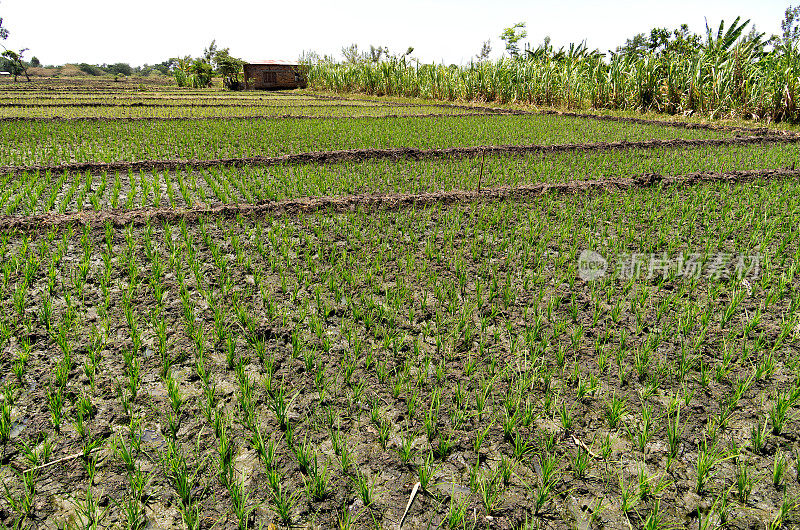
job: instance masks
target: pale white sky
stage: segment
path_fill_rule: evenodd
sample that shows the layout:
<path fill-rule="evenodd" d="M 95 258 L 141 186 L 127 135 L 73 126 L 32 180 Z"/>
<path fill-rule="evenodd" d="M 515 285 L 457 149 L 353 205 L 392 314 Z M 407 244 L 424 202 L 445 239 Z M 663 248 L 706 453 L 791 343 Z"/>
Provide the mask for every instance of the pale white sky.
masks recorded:
<path fill-rule="evenodd" d="M 428 62 L 463 63 L 478 52 L 482 41 L 491 38 L 495 57 L 501 54 L 504 46 L 498 37 L 503 28 L 521 20 L 528 24 L 528 41 L 538 43 L 548 34 L 556 46 L 587 39 L 589 46 L 604 51 L 615 48 L 628 37 L 656 26 L 674 28 L 685 22 L 697 33 L 704 33 L 704 16 L 714 28 L 721 18 L 730 23 L 738 14 L 751 19 L 760 31 L 777 34 L 788 1 L 769 0 L 672 0 L 668 1 L 512 0 L 411 0 L 390 2 L 358 0 L 292 0 L 249 2 L 238 0 L 0 0 L 0 15 L 12 36 L 2 44 L 11 49 L 30 47 L 26 57 L 37 56 L 44 64 L 62 64 L 66 62 L 153 64 L 178 55 L 199 55 L 212 39 L 243 59 L 296 59 L 304 49 L 340 56 L 341 47 L 353 42 L 366 49 L 371 44 L 387 45 L 393 52 L 404 52 L 408 46 L 415 46 L 414 56 Z"/>

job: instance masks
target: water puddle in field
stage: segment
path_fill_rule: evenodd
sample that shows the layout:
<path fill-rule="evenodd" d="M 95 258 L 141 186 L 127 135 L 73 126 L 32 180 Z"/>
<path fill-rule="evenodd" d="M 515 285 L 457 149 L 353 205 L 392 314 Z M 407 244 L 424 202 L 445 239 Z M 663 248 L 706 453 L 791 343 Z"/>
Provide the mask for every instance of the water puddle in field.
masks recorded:
<path fill-rule="evenodd" d="M 433 489 L 447 495 L 462 495 L 469 496 L 472 492 L 469 487 L 459 485 L 449 484 L 441 484 L 433 486 Z"/>
<path fill-rule="evenodd" d="M 166 446 L 166 441 L 164 437 L 156 430 L 152 429 L 144 429 L 141 435 L 140 440 L 144 442 L 152 444 L 160 450 L 164 449 Z"/>
<path fill-rule="evenodd" d="M 13 439 L 19 436 L 23 432 L 26 427 L 28 422 L 28 418 L 27 417 L 19 421 L 12 422 L 10 432 L 10 438 Z"/>

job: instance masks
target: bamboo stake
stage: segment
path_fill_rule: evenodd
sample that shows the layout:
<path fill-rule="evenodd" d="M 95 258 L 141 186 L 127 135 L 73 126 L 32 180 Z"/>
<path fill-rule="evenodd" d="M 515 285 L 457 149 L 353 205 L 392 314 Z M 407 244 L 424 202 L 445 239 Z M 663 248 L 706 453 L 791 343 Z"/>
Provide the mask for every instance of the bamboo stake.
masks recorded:
<path fill-rule="evenodd" d="M 421 484 L 418 481 L 413 488 L 408 502 L 402 517 L 401 518 L 398 525 L 398 530 L 400 530 L 410 508 L 416 495 Z"/>
<path fill-rule="evenodd" d="M 23 471 L 23 473 L 28 473 L 40 470 L 60 463 L 78 458 L 84 456 L 84 452 L 81 452 L 70 455 L 61 458 Z M 99 450 L 101 447 L 96 447 L 87 453 L 87 456 L 92 453 Z"/>

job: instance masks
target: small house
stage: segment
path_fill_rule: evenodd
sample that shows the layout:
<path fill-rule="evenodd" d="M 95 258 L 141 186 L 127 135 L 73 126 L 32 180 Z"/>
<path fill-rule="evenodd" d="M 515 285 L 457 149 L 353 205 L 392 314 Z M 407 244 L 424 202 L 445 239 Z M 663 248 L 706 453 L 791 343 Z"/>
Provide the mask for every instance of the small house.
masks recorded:
<path fill-rule="evenodd" d="M 301 67 L 297 64 L 281 61 L 270 61 L 249 62 L 243 65 L 243 71 L 246 90 L 271 90 L 301 88 L 305 88 L 307 85 L 306 80 L 302 73 Z"/>

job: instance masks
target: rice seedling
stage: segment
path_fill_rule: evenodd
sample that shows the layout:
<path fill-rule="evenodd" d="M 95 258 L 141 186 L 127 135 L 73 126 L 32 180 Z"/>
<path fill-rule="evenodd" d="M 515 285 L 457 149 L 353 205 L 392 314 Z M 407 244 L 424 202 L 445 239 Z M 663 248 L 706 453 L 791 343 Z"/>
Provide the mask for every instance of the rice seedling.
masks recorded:
<path fill-rule="evenodd" d="M 450 499 L 445 517 L 443 523 L 449 530 L 453 530 L 457 528 L 463 528 L 466 526 L 467 516 L 467 502 L 465 498 L 458 502 L 456 496 L 454 493 L 450 495 Z"/>
<path fill-rule="evenodd" d="M 21 527 L 33 514 L 37 490 L 36 491 L 38 476 L 29 472 L 25 474 L 19 474 L 18 478 L 22 481 L 23 487 L 22 491 L 15 495 L 10 489 L 8 483 L 3 482 L 3 496 L 14 515 L 13 521 L 16 526 Z"/>
<path fill-rule="evenodd" d="M 369 507 L 374 502 L 376 494 L 374 487 L 367 477 L 359 472 L 353 479 L 354 488 L 359 498 L 365 507 Z"/>
<path fill-rule="evenodd" d="M 776 398 L 776 400 L 773 406 L 769 411 L 769 418 L 772 425 L 772 430 L 773 434 L 778 435 L 783 431 L 787 418 L 787 413 L 792 403 L 789 396 L 784 394 L 779 394 Z"/>
<path fill-rule="evenodd" d="M 273 489 L 272 506 L 282 522 L 286 525 L 292 524 L 293 516 L 292 512 L 297 503 L 298 503 L 301 492 L 297 491 L 290 493 L 284 490 L 282 485 L 279 481 L 277 484 L 277 488 Z"/>
<path fill-rule="evenodd" d="M 765 444 L 767 432 L 767 417 L 762 425 L 756 423 L 751 426 L 751 434 L 750 439 L 752 451 L 757 454 L 762 452 Z"/>
<path fill-rule="evenodd" d="M 400 442 L 397 448 L 397 452 L 403 464 L 409 465 L 415 455 L 413 433 L 406 433 L 406 435 L 400 437 Z"/>
<path fill-rule="evenodd" d="M 772 483 L 775 488 L 781 488 L 783 484 L 787 465 L 786 459 L 782 452 L 776 451 L 773 463 L 772 472 Z"/>
<path fill-rule="evenodd" d="M 430 491 L 429 488 L 431 481 L 438 471 L 443 465 L 434 466 L 435 458 L 432 452 L 429 452 L 417 467 L 417 474 L 420 485 L 424 491 Z"/>
<path fill-rule="evenodd" d="M 305 479 L 305 485 L 306 495 L 309 501 L 319 501 L 323 500 L 329 496 L 330 492 L 329 478 L 327 465 L 320 467 L 318 463 L 316 455 L 314 455 L 312 464 L 308 467 L 309 478 Z"/>
<path fill-rule="evenodd" d="M 476 481 L 477 493 L 485 511 L 489 515 L 494 514 L 499 507 L 502 501 L 501 497 L 502 493 L 501 482 L 498 475 L 494 473 L 490 473 L 486 472 L 479 475 Z"/>
<path fill-rule="evenodd" d="M 626 404 L 624 400 L 619 398 L 615 395 L 612 395 L 611 400 L 605 404 L 605 416 L 611 429 L 616 429 L 621 419 L 627 411 L 626 408 Z"/>
<path fill-rule="evenodd" d="M 720 463 L 733 457 L 735 455 L 725 456 L 719 454 L 714 450 L 717 448 L 711 448 L 707 446 L 701 446 L 696 465 L 696 481 L 695 490 L 698 494 L 704 492 L 709 480 L 711 479 L 714 468 Z"/>

